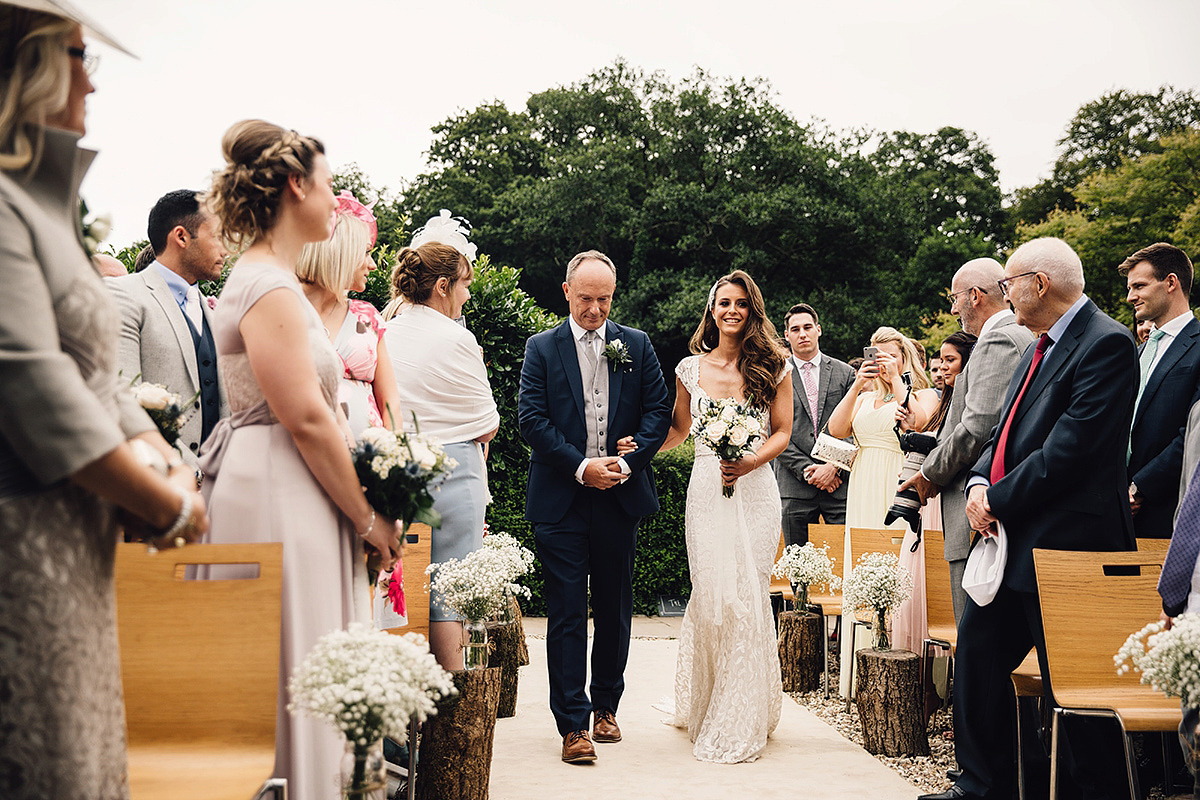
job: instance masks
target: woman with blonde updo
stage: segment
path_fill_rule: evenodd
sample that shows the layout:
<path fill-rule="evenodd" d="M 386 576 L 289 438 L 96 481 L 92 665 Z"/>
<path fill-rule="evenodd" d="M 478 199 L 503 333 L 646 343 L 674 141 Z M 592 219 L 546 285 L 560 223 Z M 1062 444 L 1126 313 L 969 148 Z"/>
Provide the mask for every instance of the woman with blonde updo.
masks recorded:
<path fill-rule="evenodd" d="M 343 365 L 294 271 L 305 243 L 329 240 L 336 206 L 331 173 L 320 142 L 261 120 L 233 124 L 221 142 L 227 166 L 215 175 L 208 200 L 226 238 L 236 245 L 249 245 L 231 271 L 214 314 L 213 332 L 232 416 L 219 422 L 200 457 L 213 520 L 212 542 L 284 542 L 283 614 L 276 739 L 276 775 L 289 780 L 289 795 L 300 800 L 332 797 L 344 747 L 341 737 L 325 722 L 288 713 L 287 679 L 322 634 L 345 627 L 367 603 L 363 541 L 382 555 L 383 567 L 389 567 L 401 549 L 399 525 L 369 507 L 357 478 L 347 446 L 348 427 L 336 401 Z M 238 568 L 222 568 L 220 577 L 235 578 Z"/>
<path fill-rule="evenodd" d="M 920 364 L 920 356 L 912 341 L 895 329 L 885 326 L 876 330 L 869 341 L 878 351 L 859 368 L 853 385 L 831 415 L 828 424 L 828 432 L 839 439 L 853 436 L 860 448 L 849 477 L 846 518 L 847 528 L 881 529 L 898 487 L 903 457 L 895 427 L 898 421 L 902 430 L 923 431 L 936 409 L 939 400 Z M 856 648 L 852 636 L 854 612 L 848 608 L 843 611 L 842 664 L 849 664 Z M 846 697 L 851 696 L 850 669 L 842 669 L 839 692 Z M 850 541 L 847 535 L 843 555 L 845 571 L 854 566 L 850 559 Z M 900 548 L 910 555 L 908 548 L 915 542 L 915 534 L 908 532 L 909 537 Z M 904 519 L 898 519 L 889 526 L 903 533 L 907 527 Z M 858 647 L 869 646 L 866 632 L 860 630 Z M 912 382 L 912 396 L 908 397 L 904 374 L 909 374 Z M 907 408 L 900 407 L 907 397 Z"/>
<path fill-rule="evenodd" d="M 456 247 L 433 240 L 402 251 L 392 274 L 392 294 L 396 300 L 403 299 L 402 311 L 388 321 L 385 339 L 399 383 L 400 402 L 405 411 L 405 427 L 412 431 L 414 413 L 423 433 L 437 437 L 458 466 L 435 494 L 434 509 L 442 515 L 442 525 L 432 533 L 432 562 L 463 557 L 482 545 L 484 513 L 490 497 L 487 485 L 484 447 L 498 432 L 499 418 L 479 344 L 471 332 L 456 322 L 469 295 L 473 272 L 470 260 Z M 436 592 L 430 602 L 430 648 L 444 669 L 463 669 L 461 618 L 442 606 Z M 461 234 L 451 238 L 461 249 L 474 251 Z"/>
<path fill-rule="evenodd" d="M 346 190 L 338 196 L 337 217 L 332 238 L 326 241 L 307 243 L 302 251 L 296 270 L 306 295 L 316 310 L 341 359 L 344 370 L 339 388 L 339 401 L 347 415 L 352 433 L 357 437 L 368 427 L 392 427 L 401 417 L 395 378 L 383 338 L 384 321 L 373 305 L 367 301 L 348 299 L 348 292 L 365 290 L 369 273 L 377 267 L 369 252 L 375 243 L 376 223 L 373 214 Z"/>

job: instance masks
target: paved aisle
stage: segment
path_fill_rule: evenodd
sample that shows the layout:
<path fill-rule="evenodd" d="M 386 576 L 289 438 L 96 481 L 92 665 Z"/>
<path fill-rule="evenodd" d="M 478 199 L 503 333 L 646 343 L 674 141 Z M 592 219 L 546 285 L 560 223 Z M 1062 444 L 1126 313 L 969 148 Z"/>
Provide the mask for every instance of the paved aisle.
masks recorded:
<path fill-rule="evenodd" d="M 848 800 L 859 797 L 874 800 L 914 800 L 919 790 L 786 696 L 781 721 L 761 759 L 751 764 L 721 765 L 696 762 L 686 732 L 660 723 L 665 715 L 650 705 L 672 694 L 679 618 L 634 618 L 634 634 L 632 642 L 626 690 L 617 716 L 625 739 L 617 744 L 597 744 L 598 761 L 591 765 L 570 765 L 560 762 L 560 741 L 547 705 L 548 689 L 544 638 L 529 638 L 531 664 L 521 669 L 517 716 L 497 721 L 490 788 L 491 800 L 604 797 L 636 800 Z M 526 632 L 531 636 L 544 634 L 545 620 L 525 619 Z"/>

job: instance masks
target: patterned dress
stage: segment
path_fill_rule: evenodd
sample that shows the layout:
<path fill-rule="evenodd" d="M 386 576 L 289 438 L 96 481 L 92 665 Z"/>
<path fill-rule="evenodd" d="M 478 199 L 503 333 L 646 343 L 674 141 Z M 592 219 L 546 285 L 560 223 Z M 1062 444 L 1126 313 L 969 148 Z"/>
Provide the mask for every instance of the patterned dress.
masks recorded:
<path fill-rule="evenodd" d="M 378 312 L 370 302 L 351 299 L 346 317 L 334 341 L 334 346 L 342 361 L 343 371 L 337 399 L 346 412 L 351 431 L 357 436 L 368 427 L 385 427 L 385 421 L 376 401 L 373 385 L 378 358 L 378 345 L 385 332 L 385 324 Z M 399 414 L 399 409 L 392 409 L 392 413 Z"/>

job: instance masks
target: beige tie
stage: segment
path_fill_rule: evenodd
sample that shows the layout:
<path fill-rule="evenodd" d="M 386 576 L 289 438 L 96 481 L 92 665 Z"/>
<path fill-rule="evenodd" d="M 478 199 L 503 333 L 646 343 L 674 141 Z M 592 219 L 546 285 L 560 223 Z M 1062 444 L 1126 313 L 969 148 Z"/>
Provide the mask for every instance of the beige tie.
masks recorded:
<path fill-rule="evenodd" d="M 194 326 L 197 332 L 201 332 L 203 328 L 203 315 L 201 305 L 200 293 L 197 285 L 193 284 L 188 289 L 186 296 L 185 309 L 185 313 Z"/>
<path fill-rule="evenodd" d="M 596 331 L 590 330 L 584 334 L 584 353 L 594 374 L 598 364 L 598 355 L 596 351 L 596 342 L 599 337 Z"/>

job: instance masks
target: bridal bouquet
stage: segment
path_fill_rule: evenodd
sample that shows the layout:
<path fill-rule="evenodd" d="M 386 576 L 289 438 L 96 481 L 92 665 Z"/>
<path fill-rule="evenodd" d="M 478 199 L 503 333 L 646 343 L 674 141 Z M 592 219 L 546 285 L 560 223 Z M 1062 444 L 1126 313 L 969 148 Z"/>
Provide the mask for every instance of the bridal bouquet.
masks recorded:
<path fill-rule="evenodd" d="M 179 396 L 160 384 L 143 382 L 136 377 L 130 387 L 135 399 L 150 417 L 167 443 L 173 446 L 178 440 L 182 426 L 189 416 L 186 409 L 193 404 L 199 393 L 185 404 Z"/>
<path fill-rule="evenodd" d="M 842 582 L 843 604 L 858 611 L 873 611 L 875 615 L 873 626 L 875 637 L 875 648 L 881 650 L 891 649 L 888 631 L 888 613 L 911 596 L 913 588 L 912 576 L 907 568 L 899 566 L 897 554 L 876 552 L 863 554 Z"/>
<path fill-rule="evenodd" d="M 433 500 L 430 490 L 440 484 L 457 465 L 455 460 L 447 456 L 437 440 L 419 433 L 398 433 L 382 427 L 371 427 L 362 432 L 352 452 L 355 470 L 371 506 L 386 515 L 403 521 L 405 531 L 416 520 L 435 528 L 441 525 L 441 515 L 432 508 Z"/>
<path fill-rule="evenodd" d="M 347 630 L 333 631 L 322 636 L 290 678 L 288 686 L 291 702 L 287 709 L 293 712 L 304 711 L 315 718 L 328 721 L 344 734 L 355 755 L 354 773 L 347 788 L 352 794 L 370 788 L 367 764 L 369 750 L 386 735 L 402 745 L 407 739 L 407 726 L 413 717 L 422 722 L 437 711 L 436 702 L 457 693 L 451 675 L 438 665 L 424 638 L 414 634 L 398 636 L 375 630 L 362 623 L 352 623 Z"/>
<path fill-rule="evenodd" d="M 1186 707 L 1200 706 L 1200 614 L 1186 613 L 1175 618 L 1171 630 L 1166 630 L 1164 622 L 1155 622 L 1130 635 L 1114 657 L 1118 674 L 1125 674 L 1131 667 L 1142 673 L 1141 683 L 1149 685 L 1170 697 L 1180 697 Z"/>
<path fill-rule="evenodd" d="M 754 445 L 762 439 L 763 427 L 758 415 L 748 406 L 730 398 L 712 400 L 701 398 L 699 415 L 694 419 L 691 431 L 697 441 L 705 445 L 722 460 L 734 461 L 754 451 Z M 722 485 L 722 496 L 733 497 L 734 485 Z"/>
<path fill-rule="evenodd" d="M 773 568 L 772 573 L 775 577 L 785 578 L 796 587 L 796 603 L 798 608 L 802 609 L 807 606 L 808 588 L 814 585 L 825 585 L 832 590 L 836 590 L 840 584 L 840 580 L 832 571 L 832 560 L 828 555 L 828 544 L 818 548 L 810 542 L 802 546 L 789 544 Z"/>

